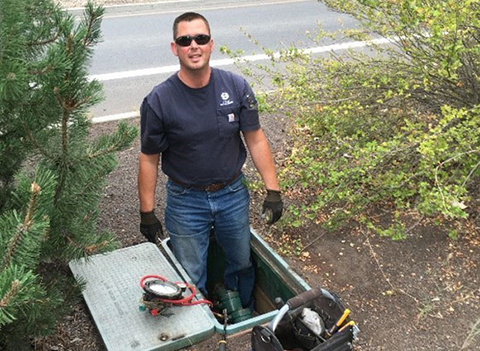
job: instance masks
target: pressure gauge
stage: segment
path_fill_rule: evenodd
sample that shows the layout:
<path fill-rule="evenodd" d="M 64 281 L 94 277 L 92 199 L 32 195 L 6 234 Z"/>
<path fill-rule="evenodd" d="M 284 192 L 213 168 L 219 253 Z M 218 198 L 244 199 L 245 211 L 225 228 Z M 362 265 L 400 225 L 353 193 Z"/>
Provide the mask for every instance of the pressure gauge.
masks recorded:
<path fill-rule="evenodd" d="M 182 295 L 182 289 L 178 285 L 171 283 L 167 281 L 163 281 L 158 279 L 153 279 L 155 280 L 150 280 L 145 282 L 144 287 L 145 292 L 155 296 L 162 299 L 175 300 L 179 299 Z"/>

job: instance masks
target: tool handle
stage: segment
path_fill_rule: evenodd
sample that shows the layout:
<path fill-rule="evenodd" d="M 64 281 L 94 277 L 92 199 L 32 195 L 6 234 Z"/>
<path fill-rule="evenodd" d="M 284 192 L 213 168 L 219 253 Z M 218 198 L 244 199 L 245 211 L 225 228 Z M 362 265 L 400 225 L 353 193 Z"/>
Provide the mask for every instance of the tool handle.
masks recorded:
<path fill-rule="evenodd" d="M 349 315 L 351 311 L 347 308 L 348 309 L 345 309 L 342 315 L 339 319 L 332 327 L 328 332 L 330 335 L 338 331 L 339 328 L 344 322 Z"/>
<path fill-rule="evenodd" d="M 281 307 L 277 314 L 270 322 L 268 326 L 269 329 L 273 332 L 274 332 L 276 328 L 285 315 L 288 313 L 289 309 L 290 309 L 288 304 L 285 304 L 285 305 Z"/>
<path fill-rule="evenodd" d="M 355 322 L 353 321 L 351 321 L 347 323 L 338 330 L 339 333 L 351 326 L 353 327 L 355 324 Z"/>
<path fill-rule="evenodd" d="M 295 309 L 312 300 L 323 295 L 322 290 L 319 288 L 314 288 L 310 290 L 309 290 L 298 295 L 288 300 L 287 303 L 291 310 Z"/>
<path fill-rule="evenodd" d="M 228 317 L 228 313 L 227 309 L 224 308 L 222 312 L 223 313 L 224 321 L 224 334 L 222 335 L 222 339 L 219 341 L 218 346 L 219 346 L 218 351 L 226 351 L 227 349 L 227 331 Z"/>
<path fill-rule="evenodd" d="M 226 351 L 226 340 L 220 340 L 218 344 L 219 344 L 219 346 L 218 351 Z"/>

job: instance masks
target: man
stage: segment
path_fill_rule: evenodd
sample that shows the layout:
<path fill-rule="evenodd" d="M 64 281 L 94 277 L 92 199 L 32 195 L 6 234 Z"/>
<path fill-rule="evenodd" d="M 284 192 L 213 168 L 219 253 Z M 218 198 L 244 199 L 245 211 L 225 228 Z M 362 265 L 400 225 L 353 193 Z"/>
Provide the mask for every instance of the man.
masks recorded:
<path fill-rule="evenodd" d="M 253 161 L 263 180 L 268 194 L 263 205 L 263 212 L 269 214 L 269 222 L 273 223 L 281 217 L 283 206 L 275 168 L 269 146 L 258 120 L 257 102 L 249 85 L 243 78 L 228 72 L 210 67 L 209 61 L 213 48 L 209 22 L 200 14 L 189 12 L 179 16 L 174 20 L 171 52 L 179 58 L 180 70 L 164 82 L 154 88 L 141 105 L 141 151 L 139 159 L 138 187 L 139 191 L 141 221 L 140 230 L 149 241 L 156 242 L 158 235 L 163 236 L 162 226 L 154 213 L 155 191 L 160 153 L 162 158 L 162 171 L 168 176 L 165 215 L 165 224 L 175 256 L 201 291 L 206 296 L 206 266 L 210 232 L 213 227 L 215 236 L 226 257 L 225 287 L 231 290 L 238 290 L 244 307 L 252 307 L 252 292 L 254 284 L 254 274 L 250 254 L 249 195 L 241 169 L 245 161 L 246 151 L 240 135 L 241 131 Z"/>

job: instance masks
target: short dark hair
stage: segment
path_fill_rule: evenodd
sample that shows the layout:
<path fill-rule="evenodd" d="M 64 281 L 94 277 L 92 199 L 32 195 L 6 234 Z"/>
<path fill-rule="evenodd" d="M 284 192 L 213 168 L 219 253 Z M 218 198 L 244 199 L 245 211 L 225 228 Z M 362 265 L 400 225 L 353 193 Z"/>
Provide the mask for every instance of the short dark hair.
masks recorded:
<path fill-rule="evenodd" d="M 204 33 L 210 35 L 210 33 L 211 35 L 209 22 L 207 20 L 204 16 L 198 13 L 192 12 L 186 12 L 179 16 L 174 20 L 173 29 L 173 39 L 175 40 L 177 36 L 178 30 L 178 24 L 181 22 L 190 22 L 194 20 L 199 19 L 203 20 L 208 29 L 208 33 Z"/>

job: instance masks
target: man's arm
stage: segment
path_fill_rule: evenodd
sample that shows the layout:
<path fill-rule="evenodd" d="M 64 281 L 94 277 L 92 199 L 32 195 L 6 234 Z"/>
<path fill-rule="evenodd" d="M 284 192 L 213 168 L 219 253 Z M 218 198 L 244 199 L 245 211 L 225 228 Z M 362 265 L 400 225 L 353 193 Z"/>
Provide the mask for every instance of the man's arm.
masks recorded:
<path fill-rule="evenodd" d="M 138 191 L 140 203 L 140 231 L 151 243 L 156 243 L 159 237 L 163 240 L 164 236 L 161 223 L 156 216 L 154 211 L 155 203 L 155 192 L 158 174 L 159 154 L 152 154 L 152 155 L 140 153 L 139 160 L 138 183 Z"/>
<path fill-rule="evenodd" d="M 138 183 L 138 190 L 140 205 L 140 212 L 149 212 L 153 210 L 155 206 L 155 191 L 157 182 L 159 158 L 160 154 L 148 154 L 140 153 L 139 160 Z"/>
<path fill-rule="evenodd" d="M 283 202 L 281 196 L 280 188 L 277 180 L 276 171 L 269 145 L 265 135 L 261 129 L 257 129 L 259 130 L 244 132 L 245 141 L 250 152 L 254 164 L 263 179 L 267 192 L 267 196 L 263 203 L 262 216 L 266 220 L 267 224 L 273 224 L 281 218 L 283 210 Z"/>
<path fill-rule="evenodd" d="M 243 132 L 246 144 L 248 148 L 254 164 L 256 168 L 259 172 L 264 182 L 266 189 L 271 190 L 279 191 L 280 189 L 277 178 L 276 170 L 270 148 L 266 136 L 261 128 L 256 130 Z"/>

